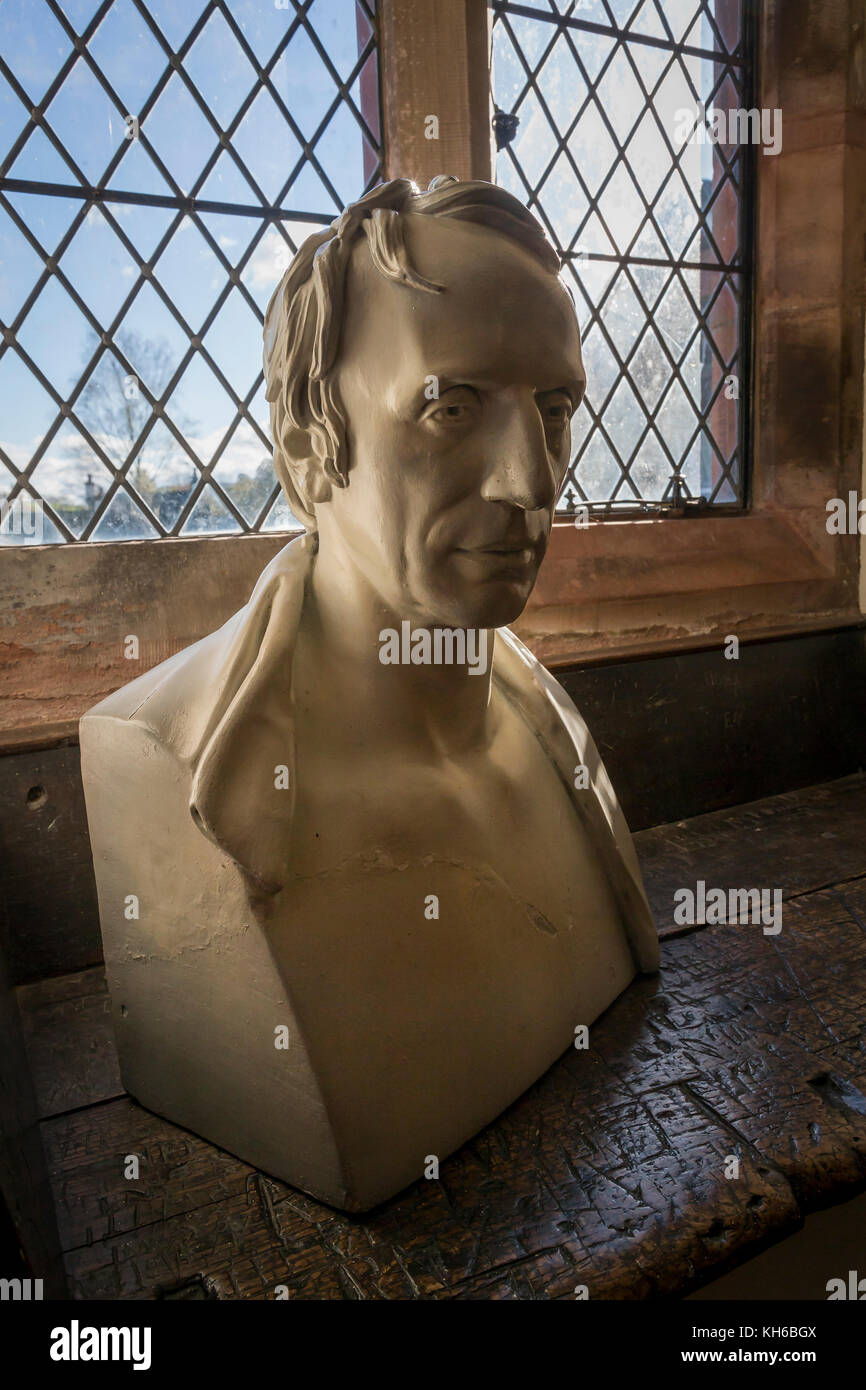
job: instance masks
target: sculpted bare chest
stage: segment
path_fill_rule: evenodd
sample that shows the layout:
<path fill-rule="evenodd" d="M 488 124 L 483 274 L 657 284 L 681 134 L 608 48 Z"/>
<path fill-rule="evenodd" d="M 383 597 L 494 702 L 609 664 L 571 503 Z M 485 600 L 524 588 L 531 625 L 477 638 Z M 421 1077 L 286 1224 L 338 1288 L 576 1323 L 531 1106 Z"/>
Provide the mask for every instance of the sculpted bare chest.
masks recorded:
<path fill-rule="evenodd" d="M 273 904 L 268 935 L 290 988 L 296 1017 L 310 1037 L 328 1037 L 317 1065 L 356 1134 L 367 1134 L 370 1146 L 392 1133 L 420 1156 L 444 1150 L 453 1116 L 472 1114 L 480 1126 L 573 1043 L 575 1027 L 595 1017 L 629 982 L 635 969 L 610 886 L 558 776 L 530 733 L 511 723 L 480 777 L 474 767 L 443 777 L 427 767 L 384 764 L 378 756 L 360 765 L 360 775 L 345 779 L 339 761 L 299 750 L 292 879 Z M 430 1059 L 435 1053 L 437 1086 L 430 1089 Z"/>

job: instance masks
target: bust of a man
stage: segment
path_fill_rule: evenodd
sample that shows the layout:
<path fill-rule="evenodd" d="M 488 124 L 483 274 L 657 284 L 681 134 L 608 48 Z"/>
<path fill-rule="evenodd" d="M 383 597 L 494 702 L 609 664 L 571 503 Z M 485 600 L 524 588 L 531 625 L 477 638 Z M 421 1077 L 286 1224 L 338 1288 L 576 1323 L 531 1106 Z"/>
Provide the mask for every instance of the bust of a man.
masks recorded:
<path fill-rule="evenodd" d="M 577 320 L 555 253 L 532 215 L 498 186 L 439 178 L 423 194 L 406 179 L 380 185 L 303 245 L 272 298 L 265 325 L 265 366 L 278 478 L 305 531 L 268 565 L 247 604 L 225 626 L 103 701 L 82 720 L 82 758 L 106 957 L 124 1084 L 141 1103 L 338 1207 L 363 1211 L 420 1178 L 520 1096 L 641 971 L 657 969 L 658 943 L 627 826 L 584 723 L 559 686 L 505 626 L 521 614 L 539 572 L 570 453 L 570 420 L 586 388 Z"/>

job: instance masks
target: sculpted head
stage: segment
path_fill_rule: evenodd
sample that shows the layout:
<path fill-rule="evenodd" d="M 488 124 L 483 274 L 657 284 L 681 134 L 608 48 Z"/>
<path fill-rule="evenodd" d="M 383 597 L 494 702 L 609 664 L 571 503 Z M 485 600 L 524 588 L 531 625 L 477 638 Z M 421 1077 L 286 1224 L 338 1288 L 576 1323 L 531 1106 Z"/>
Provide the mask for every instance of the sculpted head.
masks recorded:
<path fill-rule="evenodd" d="M 539 224 L 513 196 L 495 185 L 441 178 L 422 194 L 406 179 L 384 184 L 350 207 L 330 228 L 307 239 L 272 297 L 265 324 L 265 369 L 278 476 L 294 514 L 319 535 L 319 554 L 364 578 L 392 613 L 420 623 L 470 627 L 499 627 L 520 615 L 535 581 L 570 456 L 570 421 L 586 387 L 573 300 L 559 277 L 559 260 Z"/>

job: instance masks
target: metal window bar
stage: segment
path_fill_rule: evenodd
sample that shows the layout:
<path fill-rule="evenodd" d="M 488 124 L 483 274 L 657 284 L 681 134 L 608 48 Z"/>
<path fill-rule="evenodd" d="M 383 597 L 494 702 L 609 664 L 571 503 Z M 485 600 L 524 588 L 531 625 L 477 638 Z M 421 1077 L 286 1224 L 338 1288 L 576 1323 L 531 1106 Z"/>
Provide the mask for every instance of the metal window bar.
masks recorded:
<path fill-rule="evenodd" d="M 641 256 L 633 250 L 650 227 L 660 245 L 672 249 L 655 210 L 689 146 L 676 150 L 663 123 L 653 112 L 653 99 L 674 69 L 684 77 L 696 108 L 703 111 L 703 120 L 724 89 L 737 95 L 739 107 L 751 108 L 756 85 L 754 56 L 757 7 L 749 0 L 738 3 L 739 37 L 732 49 L 726 45 L 712 11 L 712 0 L 695 0 L 680 35 L 687 37 L 699 19 L 708 21 L 714 42 L 711 48 L 676 40 L 662 0 L 633 0 L 622 23 L 623 0 L 595 0 L 594 11 L 608 16 L 610 23 L 580 16 L 581 0 L 540 0 L 534 5 L 492 0 L 495 51 L 497 27 L 506 35 L 525 77 L 506 110 L 499 109 L 494 77 L 494 130 L 509 173 L 516 174 L 524 200 L 544 223 L 568 271 L 577 280 L 577 265 L 593 261 L 619 267 L 581 325 L 584 342 L 593 329 L 600 335 L 617 368 L 603 397 L 593 399 L 591 375 L 585 408 L 591 423 L 571 462 L 558 512 L 562 517 L 579 513 L 608 517 L 699 514 L 711 506 L 715 512 L 740 512 L 748 503 L 748 450 L 753 218 L 754 147 L 743 143 L 727 156 L 723 143 L 713 143 L 714 186 L 706 201 L 699 201 L 684 175 L 681 179 L 696 222 L 684 245 L 699 245 L 704 255 Z M 552 112 L 542 87 L 545 66 L 564 43 L 586 89 L 563 130 Z M 593 193 L 583 176 L 571 142 L 585 114 L 594 108 L 613 146 L 608 171 Z M 641 99 L 630 128 L 620 139 L 600 97 L 601 84 L 620 54 L 626 57 Z M 632 169 L 627 148 L 649 112 L 666 148 L 667 170 L 650 198 Z M 586 204 L 568 242 L 559 235 L 543 186 L 564 157 Z M 620 169 L 625 169 L 643 212 L 626 246 L 620 248 L 600 206 L 606 190 Z M 514 147 L 522 110 L 529 97 L 538 105 L 553 135 L 544 166 L 530 179 Z M 629 369 L 652 329 L 670 373 L 653 406 L 645 403 Z M 646 419 L 627 453 L 618 448 L 605 422 L 605 413 L 625 380 Z M 620 472 L 608 498 L 589 497 L 578 476 L 581 462 L 593 439 L 602 440 Z M 623 284 L 628 286 L 644 316 L 624 356 L 605 325 L 605 307 Z M 683 391 L 696 419 L 691 436 L 675 456 L 656 423 L 676 384 Z M 655 321 L 655 312 L 676 283 L 693 319 L 693 330 L 675 355 Z M 671 473 L 660 496 L 643 496 L 631 473 L 647 439 L 660 447 Z M 726 455 L 711 425 L 727 380 L 735 374 L 743 386 L 737 401 L 736 441 Z M 726 258 L 710 223 L 727 186 L 734 190 L 737 206 L 737 256 Z M 717 342 L 709 319 L 727 290 L 738 314 L 737 342 L 727 357 Z M 696 444 L 716 474 L 709 494 L 692 495 L 682 472 Z M 611 41 L 611 50 L 593 77 L 581 57 L 581 34 L 597 35 Z M 668 61 L 648 84 L 632 54 L 641 45 L 669 54 Z M 631 271 L 636 266 L 658 267 L 670 272 L 650 303 Z M 712 61 L 714 79 L 708 91 L 697 91 L 683 56 Z M 580 250 L 580 237 L 595 218 L 614 252 Z M 697 342 L 701 353 L 701 385 L 697 399 L 682 369 Z M 688 271 L 719 279 L 714 289 L 703 289 L 698 303 L 688 283 Z M 528 57 L 514 20 L 532 23 L 532 36 L 539 40 L 533 60 Z M 663 36 L 640 31 L 633 26 L 646 16 L 663 29 Z M 733 499 L 719 497 L 727 483 Z"/>
<path fill-rule="evenodd" d="M 351 112 L 362 134 L 366 192 L 381 179 L 382 145 L 370 122 L 378 123 L 378 91 L 364 90 L 364 70 L 378 46 L 375 0 L 355 0 L 355 12 L 369 32 L 347 77 L 341 78 L 315 28 L 310 12 L 316 0 L 291 0 L 294 12 L 267 63 L 261 64 L 232 13 L 230 0 L 207 0 L 184 41 L 174 50 L 143 0 L 131 0 L 166 56 L 166 65 L 137 113 L 138 139 L 171 191 L 169 195 L 111 189 L 108 183 L 127 151 L 123 141 L 96 184 L 90 183 L 44 114 L 81 57 L 125 123 L 130 113 L 87 47 L 116 1 L 104 0 L 79 35 L 56 0 L 44 0 L 73 47 L 39 102 L 35 104 L 1 55 L 0 72 L 30 114 L 27 123 L 0 164 L 0 205 L 44 264 L 44 269 L 10 324 L 0 324 L 0 357 L 13 350 L 56 405 L 58 414 L 25 467 L 20 469 L 1 446 L 0 459 L 14 477 L 7 504 L 24 492 L 39 502 L 64 542 L 77 543 L 91 540 L 119 490 L 125 489 L 160 538 L 179 535 L 209 486 L 243 532 L 259 531 L 280 494 L 277 482 L 251 524 L 213 473 L 240 423 L 246 422 L 269 455 L 272 444 L 249 410 L 264 378 L 261 369 L 244 397 L 239 396 L 203 341 L 232 290 L 236 288 L 261 324 L 264 316 L 241 276 L 269 227 L 278 230 L 293 254 L 298 248 L 280 224 L 287 221 L 328 226 L 344 204 L 316 153 L 316 146 L 342 104 Z M 141 381 L 137 386 L 150 408 L 149 418 L 119 466 L 75 412 L 75 404 L 108 349 L 128 374 L 139 379 L 114 337 L 145 283 L 151 286 L 190 343 L 157 399 Z M 17 340 L 18 332 L 52 275 L 60 283 L 97 336 L 97 346 L 69 394 L 62 395 Z M 62 258 L 91 209 L 96 206 L 135 264 L 139 274 L 108 326 L 104 328 L 63 270 Z M 38 491 L 31 478 L 63 423 L 70 420 L 111 477 L 78 537 Z M 147 138 L 146 119 L 175 72 L 181 78 L 218 140 L 187 195 Z M 228 126 L 223 128 L 182 64 L 214 13 L 221 15 L 257 77 Z M 159 283 L 158 262 L 186 217 L 193 223 L 228 278 L 197 333 Z M 270 202 L 231 141 L 251 106 L 266 89 L 300 147 L 300 154 L 274 200 Z M 206 362 L 236 411 L 208 463 L 204 463 L 165 409 L 196 353 Z M 158 421 L 165 425 L 196 469 L 196 479 L 172 525 L 166 526 L 144 497 L 128 488 L 128 474 Z M 274 69 L 299 30 L 305 31 L 337 91 L 311 137 L 305 138 L 271 77 Z M 82 205 L 51 255 L 5 195 L 14 192 L 80 199 Z M 68 184 L 13 178 L 8 173 L 35 127 L 40 128 L 79 182 Z M 145 260 L 111 210 L 111 203 L 177 209 L 177 214 Z M 200 215 L 209 212 L 258 219 L 259 225 L 241 258 L 233 266 Z M 241 204 L 197 197 L 223 152 L 227 151 L 258 201 Z M 331 212 L 286 207 L 284 201 L 305 164 L 311 164 L 335 205 Z M 359 77 L 363 111 L 350 92 Z"/>

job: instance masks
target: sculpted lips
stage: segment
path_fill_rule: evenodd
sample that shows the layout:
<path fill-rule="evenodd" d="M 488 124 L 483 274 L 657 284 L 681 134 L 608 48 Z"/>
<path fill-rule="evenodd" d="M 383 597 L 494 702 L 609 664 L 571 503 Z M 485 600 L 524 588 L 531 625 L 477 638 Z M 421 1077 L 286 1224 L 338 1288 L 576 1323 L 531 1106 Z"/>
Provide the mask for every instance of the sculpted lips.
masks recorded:
<path fill-rule="evenodd" d="M 527 566 L 540 560 L 544 542 L 532 541 L 525 537 L 515 540 L 499 540 L 474 546 L 457 548 L 457 553 L 482 562 L 512 566 Z"/>

